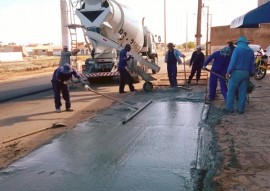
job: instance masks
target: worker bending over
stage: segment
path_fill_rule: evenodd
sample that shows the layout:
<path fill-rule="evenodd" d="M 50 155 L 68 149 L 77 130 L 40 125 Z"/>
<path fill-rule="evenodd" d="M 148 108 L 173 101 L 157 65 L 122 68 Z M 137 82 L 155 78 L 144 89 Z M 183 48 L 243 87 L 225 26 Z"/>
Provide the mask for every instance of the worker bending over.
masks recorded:
<path fill-rule="evenodd" d="M 74 69 L 73 70 L 69 63 L 67 63 L 62 66 L 59 66 L 54 72 L 51 80 L 54 94 L 54 99 L 56 112 L 59 113 L 61 112 L 61 108 L 62 104 L 61 102 L 61 98 L 60 94 L 62 93 L 63 98 L 65 101 L 65 105 L 66 111 L 70 111 L 69 112 L 73 111 L 73 109 L 71 109 L 71 104 L 69 90 L 69 84 L 71 83 L 71 79 L 73 75 L 75 77 L 84 85 L 85 89 L 91 88 L 90 87 L 86 85 Z"/>
<path fill-rule="evenodd" d="M 215 52 L 208 57 L 204 63 L 203 68 L 203 70 L 205 70 L 207 65 L 213 60 L 214 60 L 212 65 L 209 84 L 209 90 L 208 101 L 211 101 L 215 99 L 216 95 L 217 83 L 219 79 L 220 84 L 221 92 L 223 96 L 225 101 L 226 101 L 227 93 L 227 88 L 226 81 L 225 77 L 227 70 L 231 57 L 231 49 L 227 46 L 222 49 L 218 51 Z"/>

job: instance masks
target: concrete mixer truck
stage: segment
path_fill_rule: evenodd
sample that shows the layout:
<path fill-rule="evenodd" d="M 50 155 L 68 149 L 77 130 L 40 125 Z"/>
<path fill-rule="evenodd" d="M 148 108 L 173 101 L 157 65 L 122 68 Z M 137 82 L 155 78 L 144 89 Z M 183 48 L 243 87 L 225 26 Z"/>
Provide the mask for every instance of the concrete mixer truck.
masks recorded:
<path fill-rule="evenodd" d="M 157 57 L 155 40 L 156 38 L 147 28 L 143 23 L 143 19 L 139 20 L 135 13 L 127 6 L 115 0 L 79 0 L 79 6 L 75 12 L 80 21 L 86 35 L 89 39 L 93 48 L 92 49 L 92 58 L 86 60 L 83 70 L 87 75 L 88 79 L 106 76 L 113 76 L 118 75 L 117 68 L 117 63 L 118 53 L 127 43 L 131 45 L 132 49 L 129 53 L 138 63 L 135 62 L 131 63 L 131 71 L 136 74 L 139 74 L 146 82 L 144 85 L 144 89 L 152 89 L 152 84 L 150 81 L 154 79 L 154 78 L 144 71 L 151 69 L 153 73 L 159 72 L 160 68 L 157 64 L 158 55 Z M 139 65 L 144 67 L 138 67 Z"/>

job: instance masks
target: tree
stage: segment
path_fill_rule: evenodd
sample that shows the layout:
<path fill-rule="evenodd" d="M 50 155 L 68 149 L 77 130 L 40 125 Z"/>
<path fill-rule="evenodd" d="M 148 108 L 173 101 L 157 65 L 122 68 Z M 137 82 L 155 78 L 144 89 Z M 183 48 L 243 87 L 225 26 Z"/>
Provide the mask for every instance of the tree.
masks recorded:
<path fill-rule="evenodd" d="M 182 49 L 186 49 L 187 47 L 188 50 L 196 48 L 195 47 L 195 42 L 193 42 L 189 41 L 191 42 L 186 43 L 188 44 L 184 43 L 180 45 Z M 186 45 L 187 45 L 187 46 L 186 47 Z"/>

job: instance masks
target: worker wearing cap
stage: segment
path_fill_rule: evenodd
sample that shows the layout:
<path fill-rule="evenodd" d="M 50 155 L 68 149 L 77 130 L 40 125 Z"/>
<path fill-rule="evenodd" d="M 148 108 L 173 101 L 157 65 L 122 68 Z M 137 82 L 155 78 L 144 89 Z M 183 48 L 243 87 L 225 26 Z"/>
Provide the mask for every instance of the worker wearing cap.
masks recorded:
<path fill-rule="evenodd" d="M 168 76 L 171 88 L 172 87 L 177 87 L 177 63 L 179 64 L 183 63 L 182 62 L 180 57 L 186 58 L 184 57 L 186 56 L 176 49 L 174 47 L 173 43 L 168 43 L 167 48 L 168 46 L 168 51 L 166 53 L 165 57 L 165 61 L 167 64 L 167 68 Z"/>
<path fill-rule="evenodd" d="M 234 51 L 235 47 L 233 41 L 228 41 L 227 44 L 231 51 L 232 53 Z"/>
<path fill-rule="evenodd" d="M 66 111 L 73 111 L 71 108 L 70 96 L 69 91 L 69 86 L 68 88 L 72 76 L 76 77 L 84 86 L 87 89 L 90 87 L 86 85 L 85 84 L 75 70 L 71 68 L 70 64 L 67 63 L 62 66 L 59 66 L 54 72 L 51 80 L 54 94 L 54 99 L 56 112 L 59 113 L 61 112 L 61 108 L 62 104 L 61 101 L 61 97 L 60 95 L 62 91 L 63 100 L 64 98 L 65 102 L 65 105 Z"/>
<path fill-rule="evenodd" d="M 221 92 L 224 98 L 224 100 L 226 100 L 227 94 L 227 87 L 226 83 L 225 76 L 231 57 L 231 49 L 227 46 L 222 49 L 211 54 L 205 61 L 203 66 L 203 70 L 206 70 L 206 67 L 212 60 L 213 62 L 211 70 L 213 73 L 210 74 L 209 86 L 209 90 L 208 101 L 211 101 L 215 99 L 216 95 L 217 82 L 219 81 L 220 82 L 220 86 Z"/>
<path fill-rule="evenodd" d="M 190 60 L 190 67 L 192 66 L 191 72 L 189 77 L 188 82 L 190 84 L 192 79 L 196 72 L 196 79 L 197 85 L 199 80 L 200 80 L 201 72 L 205 57 L 202 51 L 201 51 L 202 49 L 200 45 L 198 47 L 197 45 L 197 50 L 193 52 L 193 53 Z"/>
<path fill-rule="evenodd" d="M 254 74 L 254 63 L 255 59 L 253 51 L 248 45 L 249 43 L 246 38 L 247 37 L 242 36 L 240 37 L 239 37 L 237 42 L 237 46 L 234 50 L 232 57 L 227 70 L 226 77 L 229 79 L 228 84 L 228 90 L 226 104 L 226 112 L 231 113 L 235 112 L 234 111 L 234 107 L 235 93 L 238 88 L 238 113 L 240 114 L 244 113 L 244 111 L 246 103 L 247 83 L 249 79 L 250 76 Z"/>
<path fill-rule="evenodd" d="M 63 50 L 61 52 L 59 66 L 62 66 L 67 63 L 70 64 L 71 64 L 70 56 L 71 58 L 71 56 L 75 56 L 80 50 L 79 49 L 71 51 L 68 51 L 68 46 L 63 46 Z"/>
<path fill-rule="evenodd" d="M 120 80 L 119 89 L 119 93 L 127 93 L 124 90 L 125 84 L 127 83 L 131 92 L 135 91 L 135 89 L 133 85 L 133 80 L 128 70 L 128 67 L 127 62 L 131 59 L 133 59 L 133 57 L 129 55 L 128 56 L 128 52 L 132 49 L 131 48 L 130 44 L 126 44 L 124 48 L 124 49 L 121 50 L 119 56 L 118 70 L 120 73 Z"/>

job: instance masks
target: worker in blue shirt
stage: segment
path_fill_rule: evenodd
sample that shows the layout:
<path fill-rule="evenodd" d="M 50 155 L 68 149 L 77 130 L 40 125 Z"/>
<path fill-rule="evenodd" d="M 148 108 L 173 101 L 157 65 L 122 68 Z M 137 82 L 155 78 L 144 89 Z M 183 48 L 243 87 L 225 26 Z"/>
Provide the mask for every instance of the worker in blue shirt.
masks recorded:
<path fill-rule="evenodd" d="M 128 66 L 127 63 L 130 59 L 134 59 L 133 58 L 130 54 L 129 56 L 128 53 L 131 49 L 131 48 L 130 44 L 126 44 L 124 48 L 124 49 L 121 50 L 119 56 L 118 70 L 120 73 L 120 78 L 119 93 L 127 93 L 124 90 L 125 84 L 127 83 L 131 92 L 134 92 L 135 90 L 134 86 L 133 85 L 133 80 L 128 70 Z"/>
<path fill-rule="evenodd" d="M 237 46 L 234 50 L 230 63 L 227 70 L 226 77 L 229 79 L 228 84 L 228 90 L 226 104 L 226 112 L 231 113 L 235 112 L 234 111 L 234 107 L 235 93 L 238 88 L 238 111 L 236 111 L 240 114 L 244 113 L 244 111 L 246 103 L 247 83 L 248 81 L 250 76 L 254 75 L 254 63 L 255 59 L 253 51 L 248 45 L 249 43 L 246 38 L 247 37 L 242 36 L 240 37 L 239 37 L 237 42 Z"/>
<path fill-rule="evenodd" d="M 190 60 L 190 67 L 192 66 L 190 75 L 188 80 L 188 84 L 190 84 L 193 77 L 194 77 L 195 73 L 196 73 L 196 82 L 198 85 L 198 82 L 200 79 L 202 67 L 204 62 L 205 56 L 201 50 L 202 50 L 201 46 L 199 44 L 197 47 L 197 50 L 193 52 L 193 53 Z"/>
<path fill-rule="evenodd" d="M 71 108 L 70 96 L 69 91 L 69 83 L 71 83 L 71 80 L 72 76 L 76 77 L 82 83 L 86 89 L 90 87 L 86 85 L 74 69 L 73 70 L 69 63 L 67 63 L 62 66 L 59 66 L 54 72 L 51 80 L 54 94 L 54 99 L 56 112 L 59 113 L 61 112 L 61 108 L 62 104 L 61 101 L 61 97 L 60 95 L 62 91 L 63 100 L 64 98 L 65 102 L 66 111 L 68 111 L 70 112 L 74 110 L 72 109 Z"/>
<path fill-rule="evenodd" d="M 226 83 L 225 76 L 231 57 L 231 49 L 227 46 L 222 49 L 211 54 L 205 61 L 203 66 L 203 70 L 205 70 L 207 65 L 214 59 L 211 70 L 213 72 L 215 72 L 210 74 L 209 87 L 209 93 L 208 100 L 211 101 L 215 99 L 216 93 L 217 83 L 219 79 L 220 84 L 221 92 L 224 98 L 224 100 L 226 100 L 227 94 L 227 87 Z M 224 76 L 223 78 L 220 76 Z M 213 74 L 216 73 L 217 75 Z"/>
<path fill-rule="evenodd" d="M 232 54 L 235 48 L 233 41 L 228 41 L 227 44 L 231 51 Z"/>
<path fill-rule="evenodd" d="M 167 48 L 168 46 L 168 51 L 166 53 L 165 57 L 165 61 L 167 64 L 167 68 L 168 76 L 171 88 L 172 87 L 177 87 L 177 63 L 179 64 L 183 63 L 182 62 L 180 57 L 186 58 L 184 57 L 186 56 L 176 49 L 174 47 L 173 43 L 168 43 Z"/>

